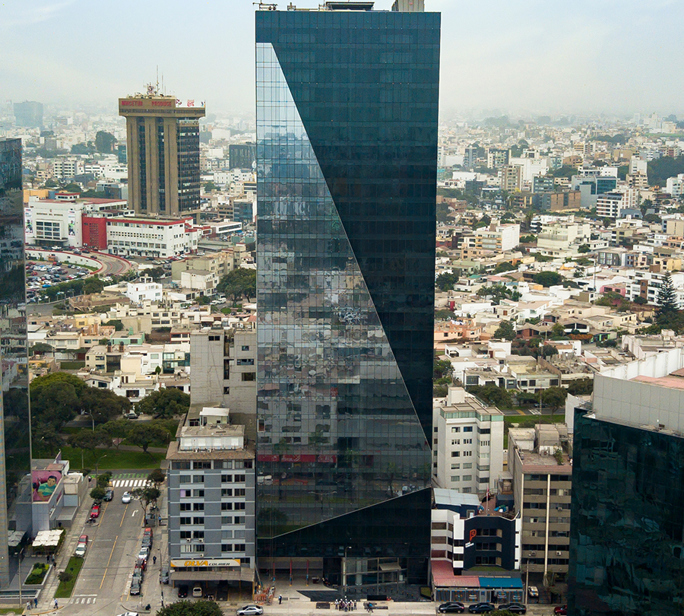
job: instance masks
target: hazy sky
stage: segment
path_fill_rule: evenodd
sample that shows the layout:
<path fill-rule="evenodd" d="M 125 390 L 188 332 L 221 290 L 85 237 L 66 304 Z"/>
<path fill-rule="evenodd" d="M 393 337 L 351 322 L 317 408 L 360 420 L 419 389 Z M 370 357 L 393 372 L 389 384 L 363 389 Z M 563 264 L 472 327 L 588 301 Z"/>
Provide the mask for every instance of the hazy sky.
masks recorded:
<path fill-rule="evenodd" d="M 684 46 L 681 41 L 684 7 L 683 0 L 505 0 L 425 0 L 428 10 L 442 11 L 442 118 L 469 112 L 590 113 L 654 112 L 684 116 Z M 254 105 L 254 7 L 251 0 L 0 0 L 0 100 L 108 104 L 114 112 L 117 97 L 142 90 L 143 84 L 155 80 L 157 64 L 169 94 L 207 101 L 207 112 L 251 113 Z M 389 9 L 392 0 L 376 0 L 376 8 Z M 293 1 L 303 7 L 318 6 L 317 0 Z M 278 3 L 284 9 L 290 0 Z"/>

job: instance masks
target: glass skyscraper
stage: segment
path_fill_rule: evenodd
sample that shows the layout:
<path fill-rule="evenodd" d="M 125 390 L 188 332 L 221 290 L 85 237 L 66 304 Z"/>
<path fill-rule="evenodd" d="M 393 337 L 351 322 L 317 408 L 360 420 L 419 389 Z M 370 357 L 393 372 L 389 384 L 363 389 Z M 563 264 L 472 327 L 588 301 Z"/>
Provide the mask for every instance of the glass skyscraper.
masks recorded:
<path fill-rule="evenodd" d="M 28 362 L 25 294 L 24 233 L 22 190 L 22 147 L 20 139 L 0 139 L 0 360 L 2 368 L 2 389 L 0 393 L 0 530 L 0 588 L 7 585 L 13 572 L 9 554 L 20 541 L 23 533 L 31 531 L 31 496 L 30 429 L 28 395 Z"/>
<path fill-rule="evenodd" d="M 328 2 L 318 10 L 258 11 L 256 15 L 257 67 L 257 283 L 258 309 L 257 510 L 258 551 L 262 567 L 322 568 L 325 576 L 346 586 L 406 580 L 424 582 L 429 545 L 435 232 L 440 17 L 437 13 L 373 11 L 371 2 Z"/>
<path fill-rule="evenodd" d="M 578 410 L 575 415 L 568 613 L 577 616 L 657 616 L 683 613 L 684 609 L 684 439 L 681 434 L 653 426 L 633 425 L 623 421 L 601 420 L 586 410 Z M 641 399 L 630 393 L 636 407 Z M 669 391 L 649 395 L 666 397 Z M 678 401 L 670 406 L 679 410 Z"/>

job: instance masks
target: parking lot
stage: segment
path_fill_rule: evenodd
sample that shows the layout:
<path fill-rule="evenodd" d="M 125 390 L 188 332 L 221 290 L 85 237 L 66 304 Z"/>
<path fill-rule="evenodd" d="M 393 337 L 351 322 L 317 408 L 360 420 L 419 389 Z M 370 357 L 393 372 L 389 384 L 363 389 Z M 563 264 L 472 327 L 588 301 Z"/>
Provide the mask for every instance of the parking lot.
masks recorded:
<path fill-rule="evenodd" d="M 47 262 L 33 261 L 26 262 L 26 275 L 27 297 L 28 302 L 32 302 L 39 301 L 42 289 L 61 283 L 84 278 L 91 274 L 90 270 L 84 267 L 76 265 Z"/>

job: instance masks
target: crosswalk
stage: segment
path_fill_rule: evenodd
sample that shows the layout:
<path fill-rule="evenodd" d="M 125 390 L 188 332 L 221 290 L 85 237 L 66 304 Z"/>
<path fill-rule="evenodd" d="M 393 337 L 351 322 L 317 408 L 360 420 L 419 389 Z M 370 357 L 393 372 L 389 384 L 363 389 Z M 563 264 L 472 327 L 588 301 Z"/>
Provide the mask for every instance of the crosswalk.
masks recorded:
<path fill-rule="evenodd" d="M 112 487 L 117 488 L 129 488 L 134 489 L 148 485 L 147 474 L 141 473 L 123 473 L 113 475 L 111 482 Z"/>
<path fill-rule="evenodd" d="M 90 595 L 77 595 L 70 600 L 68 604 L 94 604 L 98 597 Z"/>

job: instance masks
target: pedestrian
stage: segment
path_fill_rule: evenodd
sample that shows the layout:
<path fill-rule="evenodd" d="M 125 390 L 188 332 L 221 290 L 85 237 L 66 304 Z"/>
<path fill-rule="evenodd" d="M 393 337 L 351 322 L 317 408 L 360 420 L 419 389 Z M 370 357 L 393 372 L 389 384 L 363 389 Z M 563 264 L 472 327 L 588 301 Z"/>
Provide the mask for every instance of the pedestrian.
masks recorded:
<path fill-rule="evenodd" d="M 55 597 L 54 602 L 54 608 L 57 609 L 58 609 L 58 601 Z"/>
<path fill-rule="evenodd" d="M 31 601 L 28 601 L 26 605 L 26 610 L 29 611 L 31 610 Z"/>
<path fill-rule="evenodd" d="M 153 564 L 156 564 L 156 556 L 157 555 L 153 556 Z"/>
<path fill-rule="evenodd" d="M 34 606 L 37 610 L 38 605 L 38 601 L 37 598 L 34 598 Z"/>
<path fill-rule="evenodd" d="M 282 603 L 282 595 L 279 595 L 278 600 L 279 605 L 283 604 Z"/>

